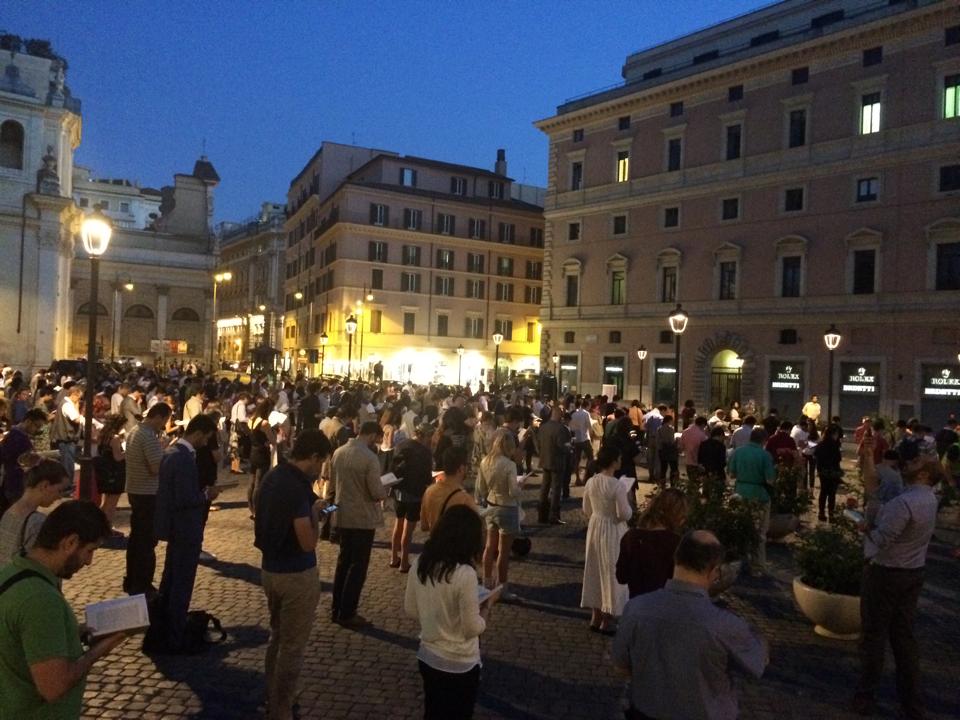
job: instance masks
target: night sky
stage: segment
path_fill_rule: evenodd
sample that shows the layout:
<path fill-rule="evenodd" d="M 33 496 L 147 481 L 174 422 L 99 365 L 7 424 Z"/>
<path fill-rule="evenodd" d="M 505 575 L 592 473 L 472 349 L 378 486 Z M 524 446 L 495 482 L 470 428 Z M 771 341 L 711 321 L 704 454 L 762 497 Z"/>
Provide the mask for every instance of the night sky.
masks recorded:
<path fill-rule="evenodd" d="M 697 0 L 469 2 L 314 2 L 283 0 L 196 2 L 1 0 L 0 31 L 48 39 L 69 64 L 67 83 L 83 103 L 83 137 L 76 162 L 92 168 L 96 176 L 126 177 L 154 187 L 172 183 L 173 172 L 189 172 L 203 147 L 223 179 L 216 193 L 216 221 L 253 216 L 262 200 L 283 201 L 290 181 L 324 140 L 362 145 L 492 169 L 497 147 L 506 147 L 510 175 L 520 181 L 545 185 L 547 141 L 530 123 L 552 114 L 565 99 L 618 83 L 622 64 L 630 53 L 768 4 L 762 0 Z"/>

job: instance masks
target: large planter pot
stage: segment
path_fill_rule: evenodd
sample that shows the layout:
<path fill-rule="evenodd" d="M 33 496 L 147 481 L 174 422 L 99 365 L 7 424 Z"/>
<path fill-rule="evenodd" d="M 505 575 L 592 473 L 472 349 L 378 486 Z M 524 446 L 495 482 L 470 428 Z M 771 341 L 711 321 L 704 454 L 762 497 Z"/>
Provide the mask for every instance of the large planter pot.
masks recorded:
<path fill-rule="evenodd" d="M 720 595 L 731 587 L 740 575 L 742 568 L 742 561 L 736 560 L 728 562 L 722 564 L 720 570 L 720 576 L 715 584 L 710 589 L 710 595 L 715 596 Z"/>
<path fill-rule="evenodd" d="M 795 514 L 789 513 L 783 514 L 771 514 L 767 536 L 768 540 L 778 541 L 783 539 L 792 533 L 795 532 L 799 525 L 799 519 Z"/>
<path fill-rule="evenodd" d="M 796 602 L 805 616 L 815 624 L 815 632 L 825 637 L 846 640 L 854 640 L 858 638 L 861 629 L 860 600 L 859 596 L 845 595 L 827 592 L 813 588 L 803 583 L 800 577 L 795 577 L 793 583 L 793 591 Z"/>
<path fill-rule="evenodd" d="M 960 506 L 955 506 L 943 507 L 938 513 L 934 535 L 941 542 L 955 546 L 960 546 Z"/>

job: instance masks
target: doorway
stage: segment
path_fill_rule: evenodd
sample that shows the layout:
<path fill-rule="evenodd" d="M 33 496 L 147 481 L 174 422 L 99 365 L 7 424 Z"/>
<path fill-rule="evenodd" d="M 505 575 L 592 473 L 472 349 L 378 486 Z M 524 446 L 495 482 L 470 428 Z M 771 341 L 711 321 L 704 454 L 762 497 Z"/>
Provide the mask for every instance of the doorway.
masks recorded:
<path fill-rule="evenodd" d="M 738 354 L 731 350 L 723 350 L 715 355 L 710 370 L 710 387 L 709 406 L 703 410 L 711 413 L 718 408 L 729 409 L 734 401 L 740 402 L 741 398 L 742 370 L 737 365 Z"/>

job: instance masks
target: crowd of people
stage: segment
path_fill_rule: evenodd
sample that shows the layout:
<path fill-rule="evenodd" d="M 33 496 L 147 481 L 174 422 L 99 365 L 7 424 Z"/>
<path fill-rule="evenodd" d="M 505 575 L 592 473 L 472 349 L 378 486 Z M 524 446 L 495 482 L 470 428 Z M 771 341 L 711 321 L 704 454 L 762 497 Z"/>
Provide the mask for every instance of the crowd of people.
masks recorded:
<path fill-rule="evenodd" d="M 45 603 L 18 616 L 18 638 L 0 631 L 0 664 L 19 684 L 0 704 L 19 718 L 52 703 L 78 715 L 84 674 L 124 637 L 109 636 L 83 650 L 59 584 L 89 562 L 98 544 L 123 537 L 112 525 L 123 493 L 130 508 L 122 592 L 147 596 L 152 613 L 145 651 L 196 654 L 205 646 L 187 622 L 206 524 L 221 490 L 245 476 L 254 545 L 262 552 L 262 582 L 271 626 L 265 664 L 268 717 L 294 717 L 300 670 L 320 599 L 316 546 L 322 538 L 339 544 L 329 620 L 352 630 L 371 624 L 360 612 L 374 539 L 387 499 L 395 512 L 389 566 L 406 576 L 405 611 L 420 624 L 419 666 L 423 681 L 426 718 L 470 718 L 480 682 L 479 640 L 495 602 L 518 600 L 509 583 L 511 555 L 529 548 L 521 496 L 526 483 L 539 474 L 536 522 L 563 525 L 562 509 L 572 486 L 584 486 L 582 508 L 587 527 L 581 606 L 590 611 L 589 631 L 614 636 L 614 663 L 631 676 L 631 718 L 737 717 L 731 670 L 759 677 L 767 663 L 765 643 L 745 622 L 710 604 L 708 592 L 718 573 L 724 550 L 710 532 L 684 532 L 689 504 L 700 500 L 679 490 L 680 468 L 708 494 L 731 482 L 733 493 L 758 504 L 758 550 L 750 562 L 753 574 L 765 573 L 765 538 L 771 510 L 768 486 L 781 466 L 801 468 L 803 492 L 812 492 L 819 477 L 819 521 L 835 521 L 844 435 L 837 418 L 825 423 L 815 395 L 796 422 L 736 405 L 699 414 L 691 400 L 676 408 L 579 395 L 545 398 L 526 388 L 456 388 L 395 383 L 347 384 L 266 374 L 248 377 L 174 365 L 156 369 L 120 368 L 101 374 L 90 409 L 82 403 L 82 379 L 39 371 L 29 379 L 7 368 L 0 410 L 0 463 L 3 469 L 0 569 L 0 621 L 22 611 L 30 588 L 45 594 Z M 953 418 L 937 435 L 915 420 L 888 429 L 868 417 L 853 433 L 871 505 L 863 530 L 877 567 L 898 568 L 896 547 L 910 534 L 912 571 L 927 552 L 929 502 L 908 519 L 909 533 L 888 518 L 914 506 L 906 487 L 931 487 L 947 475 L 960 483 L 960 443 Z M 97 504 L 70 500 L 43 514 L 72 490 L 86 413 L 93 415 Z M 866 627 L 864 679 L 856 702 L 869 707 L 890 618 L 875 609 Z M 57 639 L 28 640 L 54 606 L 65 619 Z M 701 664 L 700 692 L 682 692 L 677 671 L 695 659 Z M 867 585 L 886 591 L 904 575 L 882 570 L 869 575 Z M 638 468 L 660 487 L 646 506 L 638 491 Z M 896 591 L 915 608 L 922 576 Z M 156 586 L 156 544 L 166 541 L 164 570 Z M 918 692 L 903 690 L 904 708 L 919 707 Z M 425 538 L 421 554 L 410 560 L 418 526 Z M 636 663 L 656 649 L 657 663 Z M 908 688 L 918 672 L 904 669 Z M 896 627 L 899 642 L 913 630 Z"/>

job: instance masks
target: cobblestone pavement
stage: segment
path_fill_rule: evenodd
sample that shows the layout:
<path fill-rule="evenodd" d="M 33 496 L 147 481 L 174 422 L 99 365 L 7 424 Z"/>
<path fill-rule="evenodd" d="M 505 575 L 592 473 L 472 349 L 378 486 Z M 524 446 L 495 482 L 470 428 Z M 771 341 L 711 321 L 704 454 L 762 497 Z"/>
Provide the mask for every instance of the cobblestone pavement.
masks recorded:
<path fill-rule="evenodd" d="M 574 488 L 574 497 L 564 508 L 565 526 L 529 527 L 534 549 L 524 561 L 512 563 L 511 584 L 522 602 L 496 605 L 482 643 L 483 675 L 476 717 L 483 719 L 620 718 L 623 688 L 609 661 L 609 639 L 587 632 L 587 612 L 579 608 L 585 528 L 579 509 L 580 488 Z M 95 667 L 87 682 L 85 718 L 253 718 L 262 716 L 264 651 L 268 636 L 266 607 L 259 583 L 259 555 L 253 545 L 243 486 L 224 493 L 221 511 L 211 514 L 204 547 L 218 558 L 201 564 L 192 606 L 213 611 L 229 631 L 229 641 L 200 657 L 150 659 L 139 652 L 139 642 L 132 639 Z M 360 610 L 374 625 L 360 633 L 344 629 L 329 622 L 330 583 L 336 558 L 336 546 L 320 544 L 320 567 L 324 593 L 309 647 L 300 702 L 303 718 L 420 718 L 421 692 L 415 657 L 417 626 L 401 613 L 405 576 L 390 568 L 386 529 L 379 530 Z M 849 696 L 858 671 L 856 644 L 820 638 L 795 607 L 790 588 L 793 573 L 788 546 L 776 544 L 768 550 L 773 570 L 767 579 L 741 578 L 721 601 L 756 624 L 771 642 L 771 663 L 763 680 L 743 684 L 742 718 L 852 718 L 839 709 Z M 960 666 L 960 623 L 960 565 L 941 544 L 932 546 L 917 625 L 931 719 L 960 718 L 957 671 Z M 124 560 L 122 548 L 99 550 L 92 565 L 65 584 L 65 594 L 76 607 L 119 594 Z M 880 699 L 887 718 L 896 715 L 890 659 Z M 524 498 L 528 519 L 534 519 L 535 480 Z M 121 505 L 118 525 L 124 530 L 128 511 Z"/>

